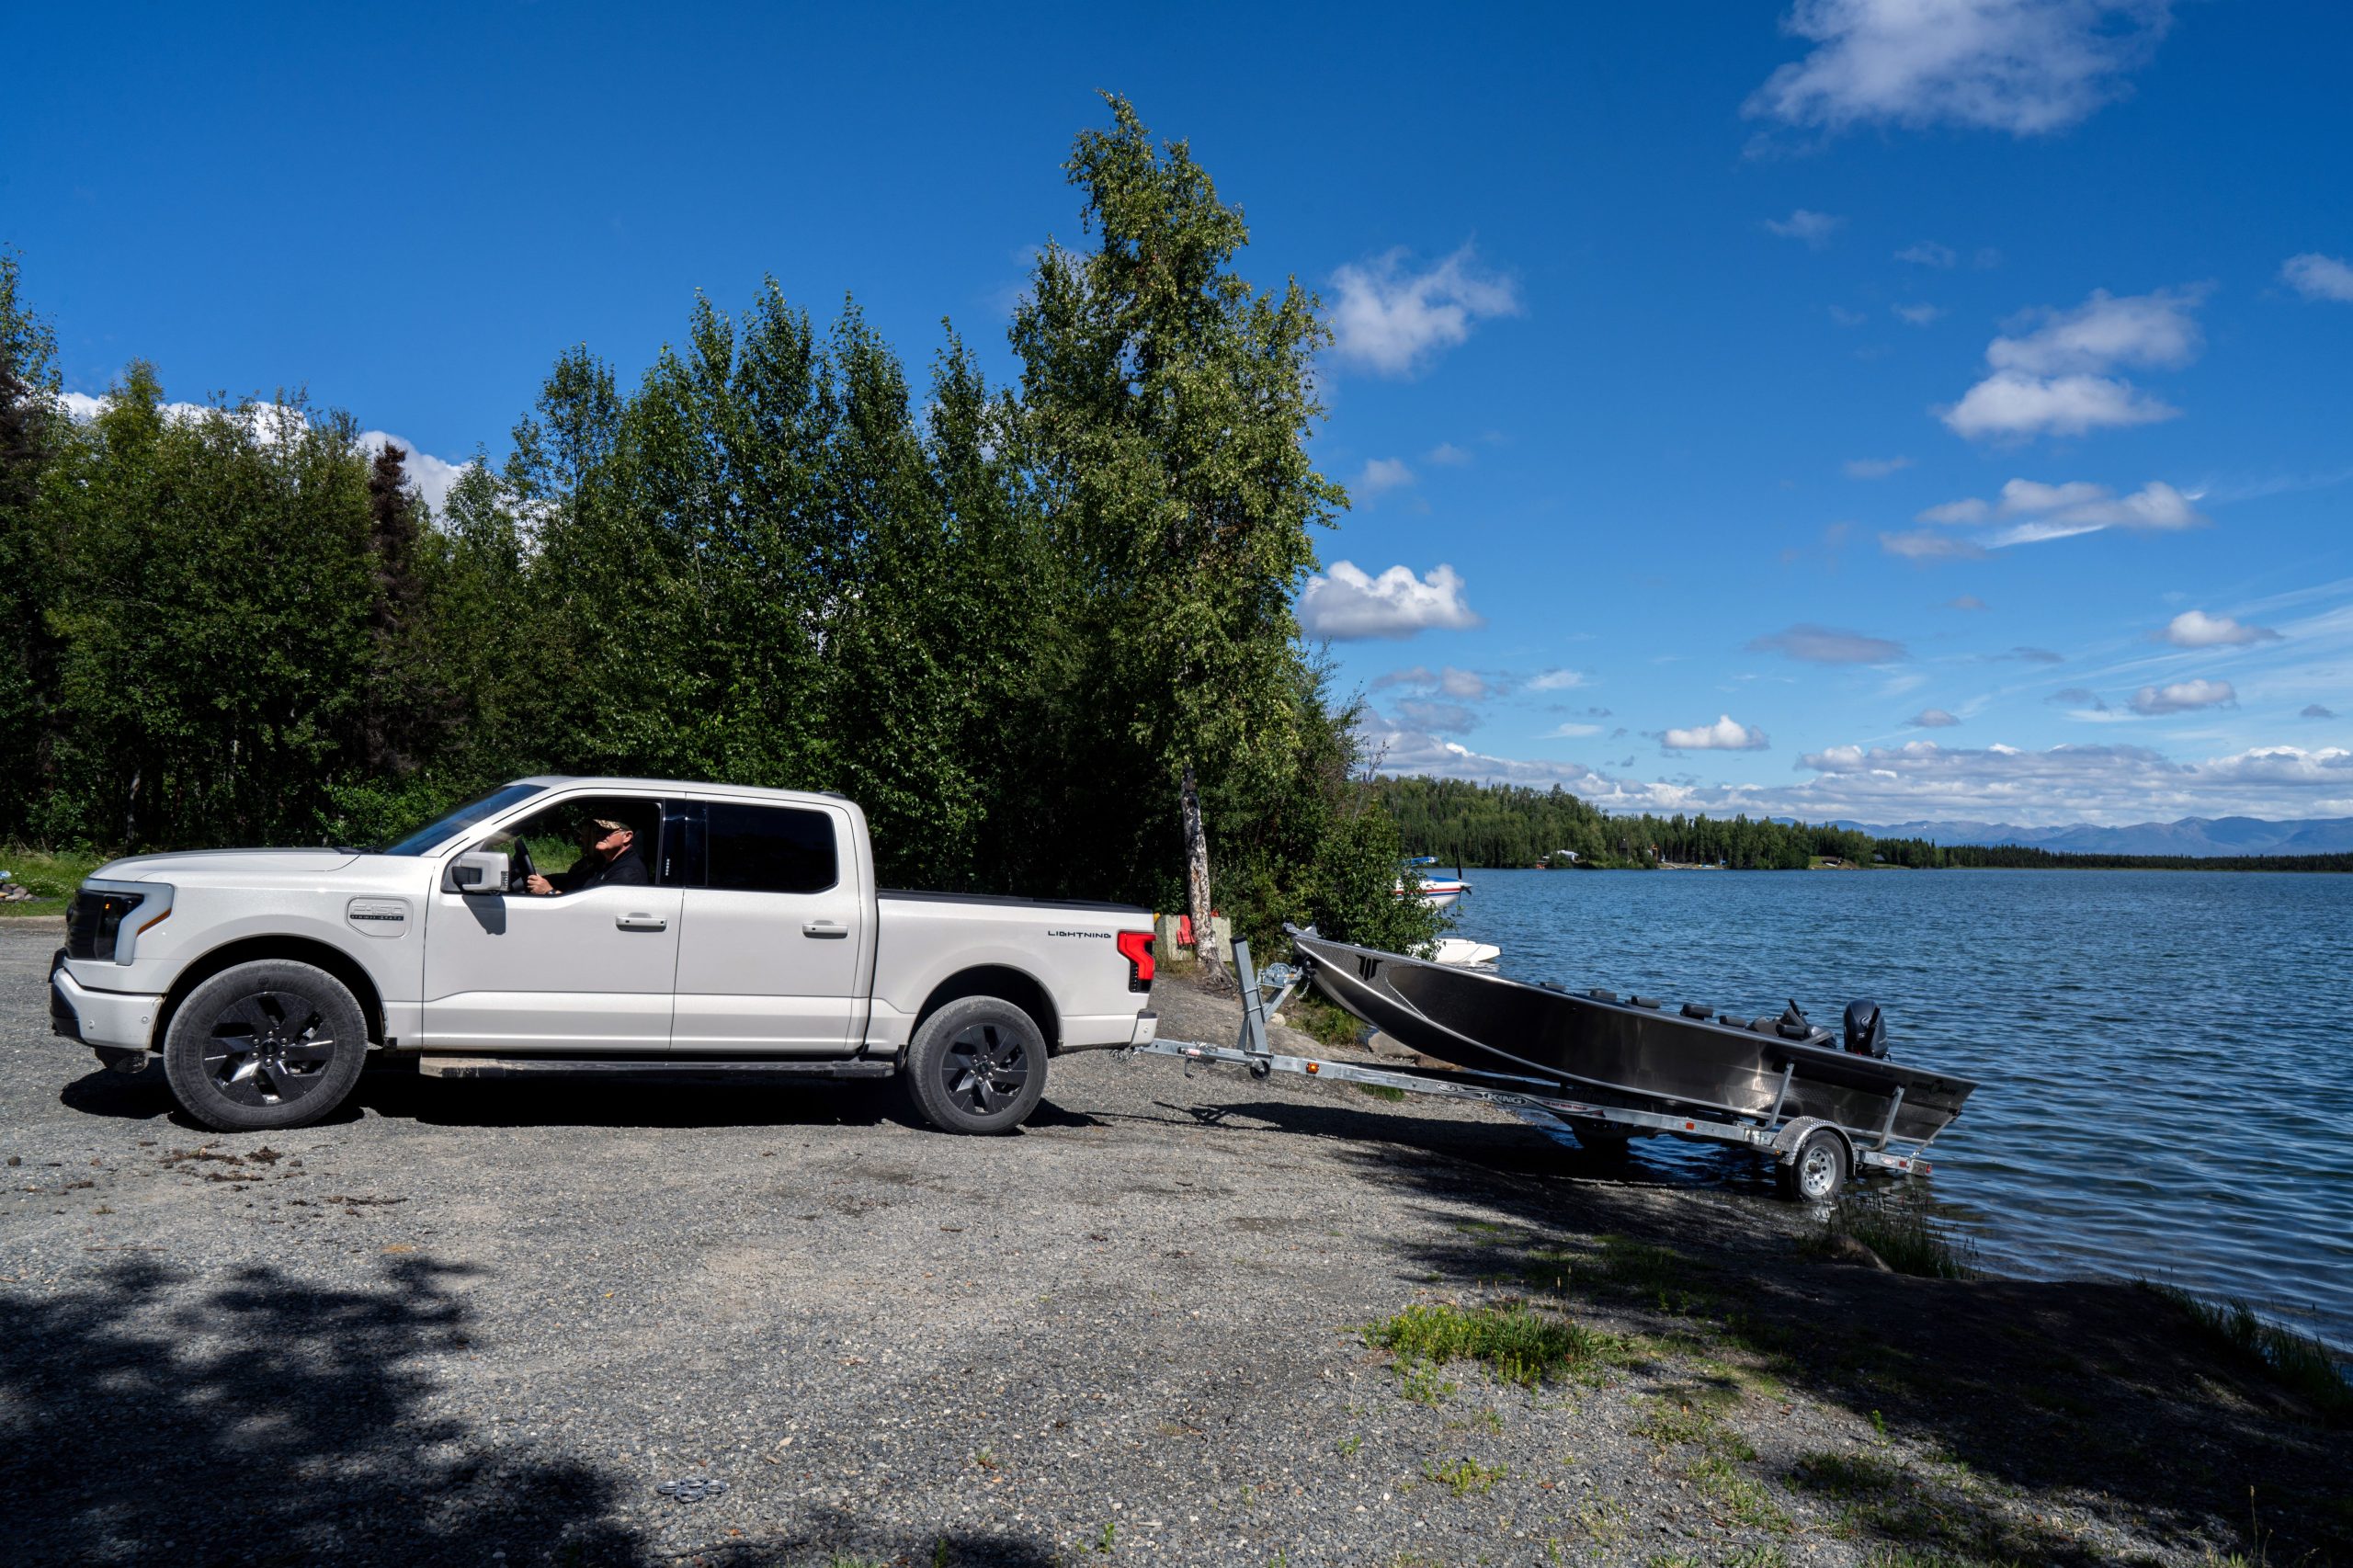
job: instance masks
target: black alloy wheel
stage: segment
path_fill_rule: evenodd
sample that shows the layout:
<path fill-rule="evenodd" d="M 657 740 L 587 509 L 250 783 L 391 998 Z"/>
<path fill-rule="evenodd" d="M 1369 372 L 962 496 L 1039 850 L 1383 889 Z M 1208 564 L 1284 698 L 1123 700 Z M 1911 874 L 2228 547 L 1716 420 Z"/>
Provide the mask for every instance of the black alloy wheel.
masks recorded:
<path fill-rule="evenodd" d="M 904 1065 L 908 1091 L 919 1114 L 938 1129 L 965 1134 L 996 1134 L 1013 1131 L 1032 1113 L 1042 1098 L 1048 1066 L 1046 1038 L 1037 1020 L 1017 1005 L 997 996 L 975 995 L 949 1002 L 934 1010 L 917 1028 Z"/>
<path fill-rule="evenodd" d="M 264 990 L 235 999 L 215 1015 L 203 1051 L 204 1069 L 216 1092 L 234 1105 L 275 1108 L 299 1099 L 324 1083 L 339 1043 L 320 1008 L 308 998 L 291 991 Z"/>
<path fill-rule="evenodd" d="M 200 983 L 176 1008 L 165 1029 L 163 1051 L 165 1076 L 181 1108 L 208 1127 L 225 1131 L 275 1131 L 310 1125 L 333 1112 L 357 1082 L 369 1048 L 366 1017 L 350 990 L 325 970 L 288 958 L 237 964 Z"/>
<path fill-rule="evenodd" d="M 978 1116 L 992 1116 L 1018 1098 L 1030 1073 L 1028 1046 L 1011 1028 L 993 1020 L 978 1020 L 955 1032 L 940 1060 L 941 1079 L 950 1101 Z"/>

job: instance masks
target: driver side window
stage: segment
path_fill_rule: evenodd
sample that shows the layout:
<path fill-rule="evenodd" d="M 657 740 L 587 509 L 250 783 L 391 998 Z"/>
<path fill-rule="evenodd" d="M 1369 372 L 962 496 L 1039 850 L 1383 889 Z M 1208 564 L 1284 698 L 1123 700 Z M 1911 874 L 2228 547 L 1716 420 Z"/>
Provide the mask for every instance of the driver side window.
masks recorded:
<path fill-rule="evenodd" d="M 500 830 L 473 847 L 506 854 L 510 858 L 510 892 L 524 893 L 533 874 L 547 880 L 556 895 L 574 892 L 608 859 L 632 858 L 650 867 L 655 860 L 663 816 L 659 801 L 639 797 L 568 797 Z M 605 824 L 618 824 L 630 830 L 630 841 L 614 857 L 602 856 L 593 846 L 614 836 Z"/>

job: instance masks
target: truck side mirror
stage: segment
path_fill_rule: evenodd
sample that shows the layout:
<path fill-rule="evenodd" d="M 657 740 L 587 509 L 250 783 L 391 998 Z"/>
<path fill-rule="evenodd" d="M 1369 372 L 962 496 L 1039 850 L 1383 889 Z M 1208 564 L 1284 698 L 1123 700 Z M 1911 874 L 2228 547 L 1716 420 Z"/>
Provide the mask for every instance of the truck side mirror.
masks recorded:
<path fill-rule="evenodd" d="M 444 876 L 443 891 L 472 895 L 502 895 L 507 891 L 511 875 L 510 858 L 506 855 L 490 851 L 472 851 L 455 857 Z"/>

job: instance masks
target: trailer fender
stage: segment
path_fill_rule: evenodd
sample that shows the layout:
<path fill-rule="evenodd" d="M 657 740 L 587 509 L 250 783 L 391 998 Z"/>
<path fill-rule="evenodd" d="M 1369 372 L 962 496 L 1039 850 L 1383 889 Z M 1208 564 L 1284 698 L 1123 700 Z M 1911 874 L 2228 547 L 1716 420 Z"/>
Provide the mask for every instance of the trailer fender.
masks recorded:
<path fill-rule="evenodd" d="M 1778 1131 L 1771 1145 L 1771 1151 L 1777 1163 L 1784 1166 L 1793 1165 L 1800 1150 L 1810 1134 L 1818 1129 L 1827 1129 L 1837 1140 L 1847 1173 L 1851 1176 L 1857 1168 L 1857 1155 L 1851 1138 L 1843 1129 L 1823 1119 L 1812 1117 L 1800 1117 L 1784 1123 Z"/>

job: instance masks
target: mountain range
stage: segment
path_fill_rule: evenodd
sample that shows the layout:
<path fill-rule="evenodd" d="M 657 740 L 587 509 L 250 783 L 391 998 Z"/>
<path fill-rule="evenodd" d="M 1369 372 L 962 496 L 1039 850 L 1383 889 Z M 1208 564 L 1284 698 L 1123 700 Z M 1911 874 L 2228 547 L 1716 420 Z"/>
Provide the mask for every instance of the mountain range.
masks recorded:
<path fill-rule="evenodd" d="M 1915 821 L 1884 826 L 1841 820 L 1836 824 L 1888 838 L 1921 838 L 1942 845 L 2016 845 L 2064 853 L 2192 857 L 2313 855 L 2353 852 L 2353 818 L 2271 821 L 2247 817 L 2190 818 L 2109 828 L 2083 824 L 2036 827 L 1969 821 Z"/>

